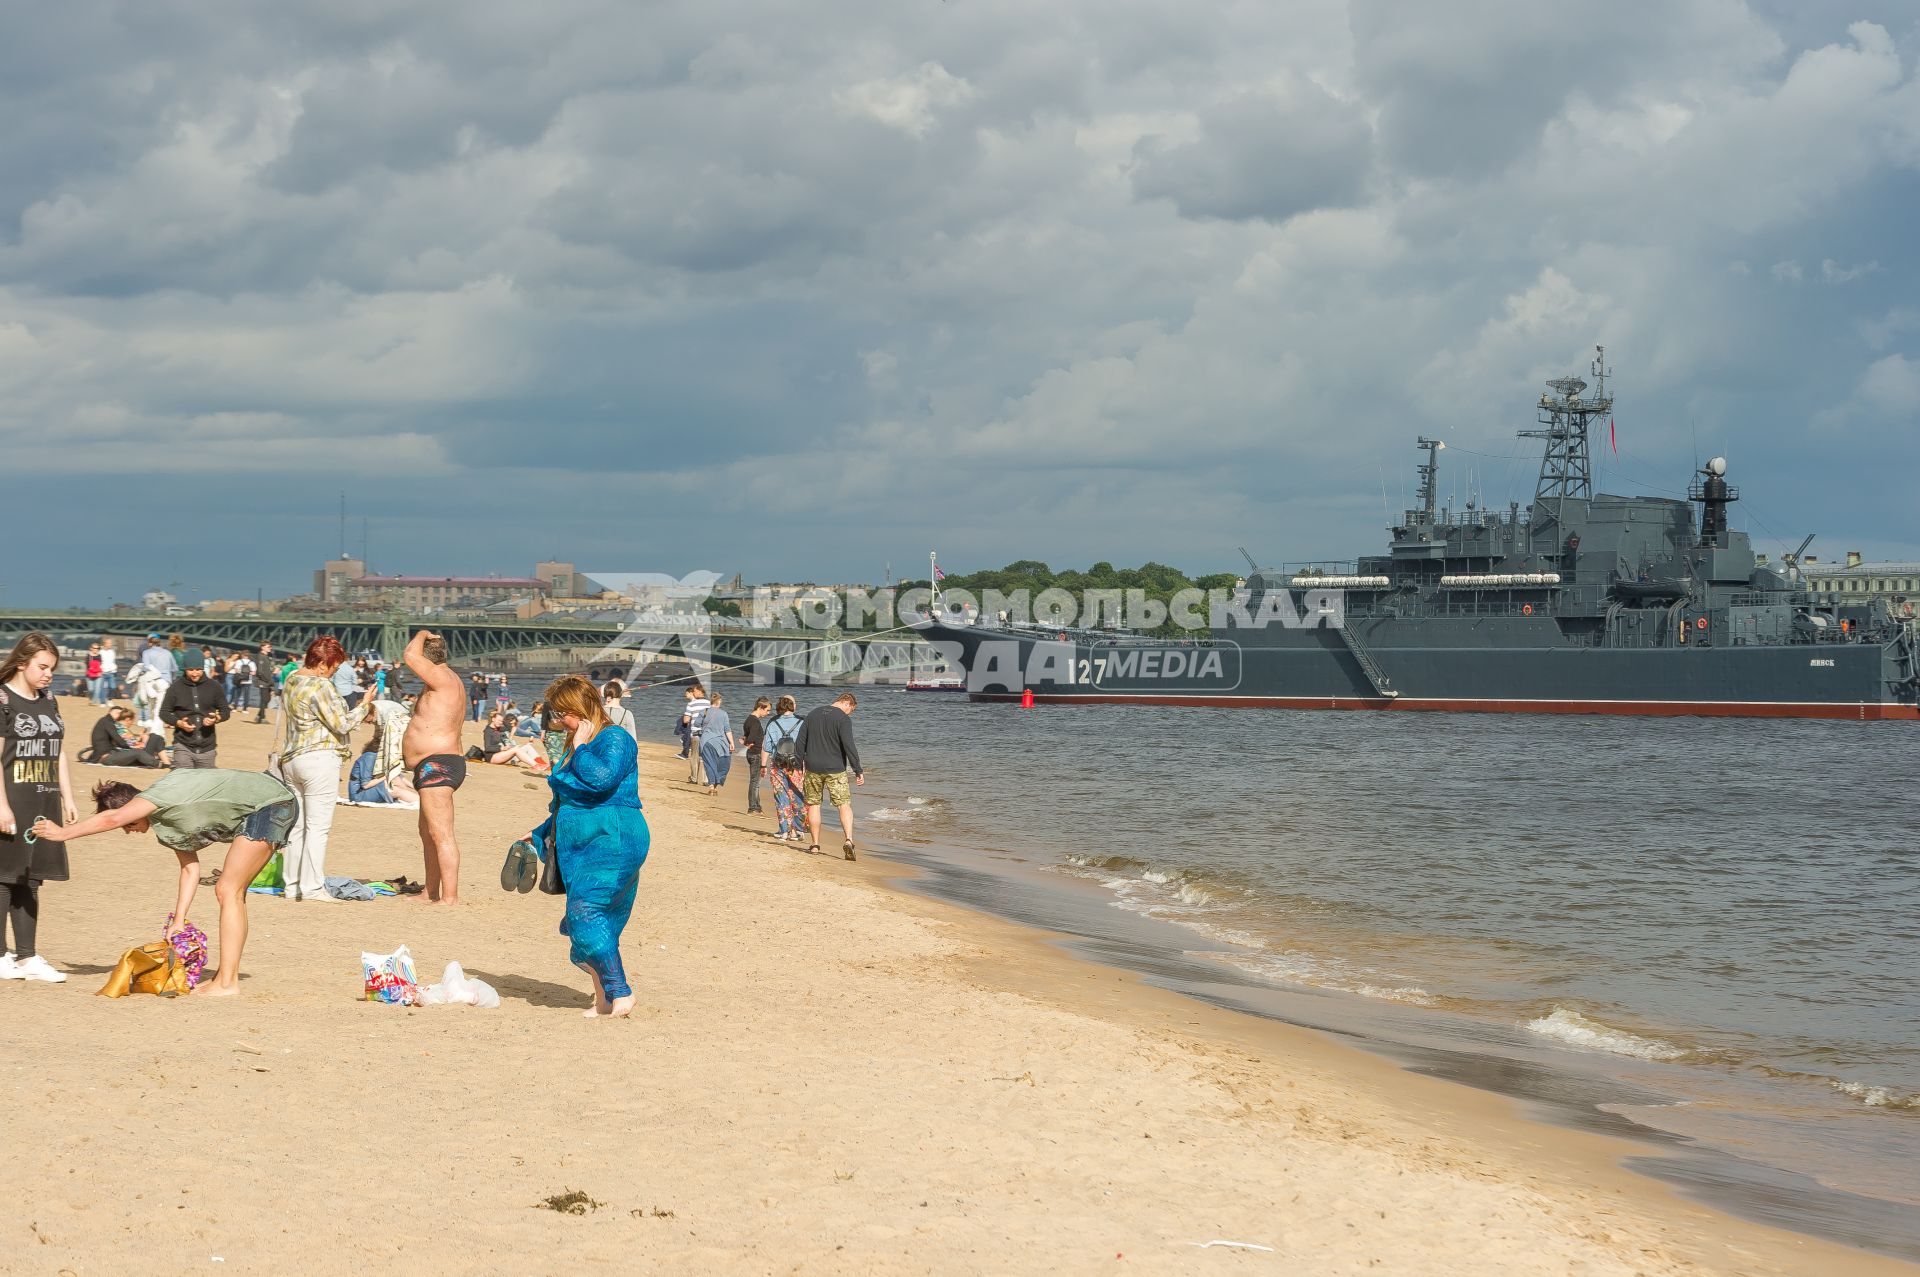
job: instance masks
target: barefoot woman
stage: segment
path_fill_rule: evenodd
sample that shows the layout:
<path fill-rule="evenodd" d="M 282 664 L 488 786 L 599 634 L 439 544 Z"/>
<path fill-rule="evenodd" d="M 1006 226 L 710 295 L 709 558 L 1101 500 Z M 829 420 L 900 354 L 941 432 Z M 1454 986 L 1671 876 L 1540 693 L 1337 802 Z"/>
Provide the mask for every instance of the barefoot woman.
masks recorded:
<path fill-rule="evenodd" d="M 215 842 L 231 842 L 216 889 L 220 908 L 218 972 L 214 980 L 197 988 L 196 995 L 227 996 L 237 993 L 239 966 L 247 935 L 246 891 L 273 851 L 286 845 L 298 812 L 298 803 L 291 789 L 265 773 L 222 769 L 174 771 L 142 791 L 124 782 L 101 782 L 93 791 L 97 814 L 65 827 L 42 818 L 33 828 L 38 838 L 63 842 L 117 828 L 129 833 L 152 832 L 161 844 L 177 853 L 180 881 L 168 937 L 186 924 L 200 874 L 198 850 Z"/>
<path fill-rule="evenodd" d="M 545 695 L 551 712 L 572 734 L 572 749 L 548 776 L 553 798 L 550 818 L 528 836 L 533 844 L 544 849 L 550 835 L 566 893 L 566 913 L 560 929 L 571 941 L 570 958 L 594 980 L 595 1006 L 587 1015 L 628 1016 L 634 1001 L 618 948 L 635 901 L 638 875 L 648 853 L 649 832 L 637 793 L 637 745 L 631 736 L 609 722 L 603 699 L 590 681 L 575 674 L 554 682 Z"/>

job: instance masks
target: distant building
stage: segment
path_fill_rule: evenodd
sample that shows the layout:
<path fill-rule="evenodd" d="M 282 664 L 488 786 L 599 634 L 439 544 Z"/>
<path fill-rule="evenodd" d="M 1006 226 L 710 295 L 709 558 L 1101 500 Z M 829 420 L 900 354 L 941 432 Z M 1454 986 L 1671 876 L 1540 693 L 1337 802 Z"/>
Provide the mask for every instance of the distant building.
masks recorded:
<path fill-rule="evenodd" d="M 1865 562 L 1859 552 L 1848 552 L 1844 563 L 1822 563 L 1815 557 L 1807 557 L 1800 564 L 1809 591 L 1821 602 L 1832 604 L 1862 603 L 1877 599 L 1903 604 L 1920 598 L 1920 562 L 1910 561 Z"/>
<path fill-rule="evenodd" d="M 585 576 L 575 571 L 575 565 L 569 562 L 547 561 L 536 564 L 533 575 L 547 583 L 546 593 L 551 597 L 564 598 L 595 597 L 600 593 L 600 587 Z"/>
<path fill-rule="evenodd" d="M 474 577 L 382 576 L 366 575 L 353 579 L 348 585 L 347 602 L 383 605 L 410 612 L 453 609 L 476 609 L 525 596 L 545 596 L 548 592 L 548 581 L 535 577 Z"/>
<path fill-rule="evenodd" d="M 367 575 L 367 566 L 363 560 L 352 558 L 338 558 L 327 561 L 325 565 L 314 573 L 314 595 L 322 604 L 343 604 L 351 601 L 351 586 L 354 581 Z"/>
<path fill-rule="evenodd" d="M 148 590 L 142 597 L 142 608 L 147 611 L 154 612 L 161 612 L 178 602 L 176 596 L 164 590 Z"/>
<path fill-rule="evenodd" d="M 313 573 L 313 589 L 308 606 L 326 610 L 353 608 L 396 608 L 407 611 L 456 609 L 476 610 L 514 599 L 535 614 L 549 609 L 549 600 L 558 598 L 599 602 L 601 586 L 575 571 L 572 563 L 554 561 L 538 563 L 532 576 L 436 576 L 369 573 L 365 560 L 348 557 L 331 559 Z"/>

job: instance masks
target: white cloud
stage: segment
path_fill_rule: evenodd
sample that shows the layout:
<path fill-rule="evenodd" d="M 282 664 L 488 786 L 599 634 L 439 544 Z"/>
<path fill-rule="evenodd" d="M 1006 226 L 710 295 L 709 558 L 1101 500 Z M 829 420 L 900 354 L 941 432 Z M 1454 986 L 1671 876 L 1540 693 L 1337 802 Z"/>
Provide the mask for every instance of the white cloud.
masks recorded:
<path fill-rule="evenodd" d="M 1831 284 L 1838 284 L 1850 282 L 1869 274 L 1877 272 L 1880 268 L 1878 261 L 1870 261 L 1850 266 L 1844 266 L 1832 259 L 1823 259 L 1821 267 L 1821 276 L 1824 281 Z"/>
<path fill-rule="evenodd" d="M 969 101 L 975 96 L 975 90 L 966 80 L 952 75 L 937 62 L 927 61 L 909 74 L 865 81 L 836 92 L 835 101 L 849 113 L 863 115 L 914 137 L 924 137 L 943 109 Z"/>

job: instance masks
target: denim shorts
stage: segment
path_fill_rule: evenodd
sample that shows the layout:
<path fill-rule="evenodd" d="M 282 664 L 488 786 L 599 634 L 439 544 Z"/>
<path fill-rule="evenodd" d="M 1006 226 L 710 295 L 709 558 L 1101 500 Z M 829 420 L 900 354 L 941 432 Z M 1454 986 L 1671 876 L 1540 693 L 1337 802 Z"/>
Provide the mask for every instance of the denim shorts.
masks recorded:
<path fill-rule="evenodd" d="M 253 812 L 244 819 L 239 836 L 264 842 L 274 849 L 284 848 L 289 843 L 291 830 L 298 818 L 299 806 L 297 798 L 291 796 L 285 800 Z"/>

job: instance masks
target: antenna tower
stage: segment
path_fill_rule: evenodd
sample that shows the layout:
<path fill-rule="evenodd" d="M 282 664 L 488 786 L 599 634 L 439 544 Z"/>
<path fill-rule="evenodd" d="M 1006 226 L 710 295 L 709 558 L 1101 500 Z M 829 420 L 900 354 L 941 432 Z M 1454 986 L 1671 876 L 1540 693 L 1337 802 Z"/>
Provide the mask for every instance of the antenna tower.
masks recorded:
<path fill-rule="evenodd" d="M 1518 436 L 1542 439 L 1546 443 L 1536 489 L 1534 507 L 1557 525 L 1562 523 L 1566 501 L 1592 499 L 1592 468 L 1588 430 L 1592 418 L 1610 413 L 1614 404 L 1605 384 L 1612 371 L 1606 366 L 1603 346 L 1596 346 L 1591 368 L 1593 395 L 1582 398 L 1590 383 L 1576 376 L 1556 379 L 1547 383 L 1551 393 L 1542 395 L 1539 404 L 1538 429 L 1520 431 Z"/>

